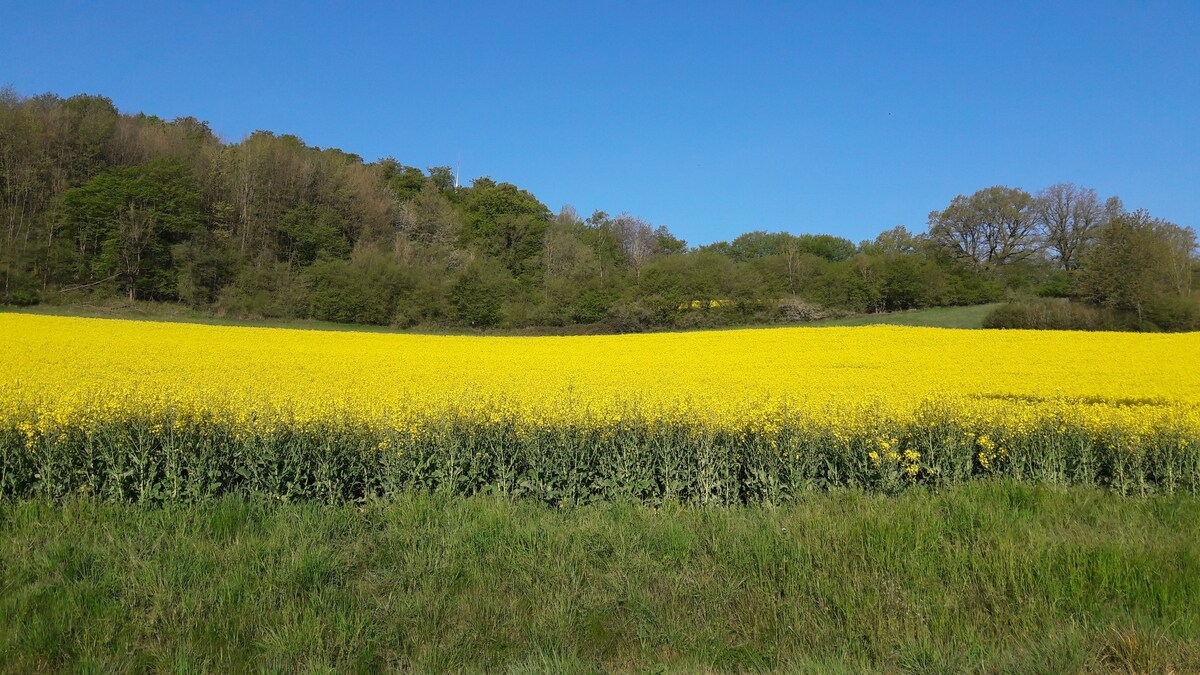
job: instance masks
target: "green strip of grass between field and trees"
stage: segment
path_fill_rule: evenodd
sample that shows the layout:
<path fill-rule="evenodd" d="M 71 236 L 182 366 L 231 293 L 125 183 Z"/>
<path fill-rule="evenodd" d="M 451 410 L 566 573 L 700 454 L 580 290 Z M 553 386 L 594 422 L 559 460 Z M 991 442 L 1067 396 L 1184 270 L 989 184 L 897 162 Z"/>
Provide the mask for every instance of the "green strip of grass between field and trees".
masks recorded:
<path fill-rule="evenodd" d="M 358 324 L 348 324 L 302 319 L 243 319 L 215 316 L 177 304 L 142 301 L 130 302 L 119 300 L 102 304 L 42 305 L 27 307 L 0 307 L 0 311 L 22 314 L 164 322 L 194 323 L 206 325 L 266 327 L 313 330 L 445 335 L 480 334 L 479 330 L 449 327 L 439 328 L 428 327 L 404 328 Z M 850 314 L 833 319 L 804 320 L 786 324 L 751 324 L 726 327 L 730 329 L 778 327 L 801 327 L 888 325 L 972 329 L 983 328 L 991 315 L 1007 305 L 997 303 L 990 304 Z M 603 325 L 487 329 L 487 334 L 520 336 L 533 335 L 575 335 L 608 332 Z"/>

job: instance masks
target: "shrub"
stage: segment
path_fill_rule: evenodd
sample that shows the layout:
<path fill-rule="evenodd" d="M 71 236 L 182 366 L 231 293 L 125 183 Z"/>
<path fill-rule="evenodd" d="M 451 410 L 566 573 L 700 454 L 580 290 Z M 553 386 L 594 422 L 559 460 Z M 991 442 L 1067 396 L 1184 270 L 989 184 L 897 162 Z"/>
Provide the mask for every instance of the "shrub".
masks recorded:
<path fill-rule="evenodd" d="M 1027 307 L 1023 304 L 1005 303 L 990 311 L 983 321 L 983 327 L 991 329 L 1014 329 L 1033 328 L 1033 320 Z"/>
<path fill-rule="evenodd" d="M 1006 329 L 1078 330 L 1088 331 L 1109 330 L 1155 330 L 1141 323 L 1132 315 L 1112 310 L 1064 300 L 1039 298 L 1010 301 L 995 308 L 984 318 L 983 328 Z"/>
<path fill-rule="evenodd" d="M 571 308 L 569 316 L 574 323 L 597 323 L 604 320 L 612 303 L 612 299 L 609 293 L 599 289 L 589 289 L 583 293 Z"/>
<path fill-rule="evenodd" d="M 1159 329 L 1165 331 L 1193 331 L 1200 330 L 1200 296 L 1164 295 L 1154 299 L 1145 310 L 1145 318 Z"/>
<path fill-rule="evenodd" d="M 363 254 L 352 261 L 330 260 L 316 263 L 308 271 L 311 287 L 309 298 L 309 312 L 311 317 L 321 320 L 348 323 L 386 325 L 396 322 L 412 322 L 414 318 L 406 316 L 399 318 L 397 310 L 398 300 L 408 287 L 404 271 L 399 265 L 381 255 Z"/>
<path fill-rule="evenodd" d="M 308 288 L 304 278 L 284 263 L 245 268 L 232 284 L 222 289 L 217 304 L 217 315 L 227 314 L 244 318 L 299 318 L 306 315 Z"/>
<path fill-rule="evenodd" d="M 480 257 L 470 263 L 451 287 L 449 293 L 450 303 L 454 309 L 455 318 L 461 324 L 477 328 L 487 328 L 499 324 L 504 315 L 502 310 L 512 282 L 504 269 L 497 261 L 484 257 Z"/>
<path fill-rule="evenodd" d="M 641 332 L 655 325 L 655 312 L 640 301 L 626 301 L 613 304 L 609 309 L 603 322 L 614 331 L 620 333 Z"/>
<path fill-rule="evenodd" d="M 806 322 L 830 318 L 835 314 L 828 309 L 812 303 L 807 302 L 798 298 L 788 298 L 779 301 L 776 306 L 776 312 L 777 320 L 781 322 Z"/>
<path fill-rule="evenodd" d="M 1076 284 L 1074 276 L 1069 272 L 1059 270 L 1051 274 L 1036 290 L 1038 296 L 1050 298 L 1067 298 L 1071 296 L 1074 291 Z"/>
<path fill-rule="evenodd" d="M 30 306 L 38 304 L 40 300 L 38 294 L 34 291 L 26 289 L 18 289 L 2 298 L 4 302 L 0 304 L 9 304 L 21 307 Z"/>
<path fill-rule="evenodd" d="M 674 327 L 682 329 L 708 329 L 717 327 L 728 323 L 724 317 L 724 313 L 719 310 L 713 309 L 705 310 L 687 311 L 680 313 L 673 323 Z"/>

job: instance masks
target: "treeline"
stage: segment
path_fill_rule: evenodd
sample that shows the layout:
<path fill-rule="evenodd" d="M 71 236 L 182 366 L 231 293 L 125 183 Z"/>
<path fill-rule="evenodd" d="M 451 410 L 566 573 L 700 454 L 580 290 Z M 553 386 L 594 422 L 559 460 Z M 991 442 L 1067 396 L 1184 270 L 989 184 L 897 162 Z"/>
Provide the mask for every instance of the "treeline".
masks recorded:
<path fill-rule="evenodd" d="M 1121 318 L 1123 328 L 1187 329 L 1200 327 L 1195 233 L 1070 184 L 1056 185 L 1034 194 L 1000 185 L 958 198 L 931 214 L 927 231 L 918 234 L 898 226 L 860 244 L 832 235 L 757 231 L 711 245 L 692 248 L 665 228 L 628 214 L 594 213 L 584 219 L 567 206 L 556 214 L 526 190 L 485 177 L 459 187 L 449 166 L 418 169 L 388 158 L 368 163 L 355 154 L 309 146 L 295 136 L 259 131 L 236 143 L 224 143 L 201 120 L 121 114 L 104 96 L 20 96 L 10 90 L 0 92 L 0 214 L 4 230 L 0 262 L 0 304 L 100 301 L 116 298 L 177 302 L 221 315 L 312 319 L 401 326 L 559 326 L 587 324 L 618 331 L 815 319 L 832 314 L 985 303 L 1018 296 L 1074 298 Z"/>

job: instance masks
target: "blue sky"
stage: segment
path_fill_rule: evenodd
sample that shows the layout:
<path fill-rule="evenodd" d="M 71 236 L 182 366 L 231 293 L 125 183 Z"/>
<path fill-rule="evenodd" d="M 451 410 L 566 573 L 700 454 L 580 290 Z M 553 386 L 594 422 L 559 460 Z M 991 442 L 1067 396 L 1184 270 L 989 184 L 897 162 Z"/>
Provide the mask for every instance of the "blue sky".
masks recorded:
<path fill-rule="evenodd" d="M 584 216 L 596 209 L 632 212 L 699 245 L 754 229 L 833 233 L 858 240 L 898 224 L 922 231 L 928 214 L 956 195 L 999 183 L 1035 190 L 1058 181 L 1072 181 L 1184 225 L 1200 226 L 1200 2 L 1187 2 L 969 3 L 636 3 L 226 3 L 0 3 L 0 81 L 23 93 L 104 93 L 123 111 L 202 118 L 229 141 L 261 128 L 298 135 L 310 144 L 339 147 L 370 160 L 389 155 L 418 167 L 462 163 L 464 178 L 486 175 L 529 189 L 554 210 L 569 202 Z"/>

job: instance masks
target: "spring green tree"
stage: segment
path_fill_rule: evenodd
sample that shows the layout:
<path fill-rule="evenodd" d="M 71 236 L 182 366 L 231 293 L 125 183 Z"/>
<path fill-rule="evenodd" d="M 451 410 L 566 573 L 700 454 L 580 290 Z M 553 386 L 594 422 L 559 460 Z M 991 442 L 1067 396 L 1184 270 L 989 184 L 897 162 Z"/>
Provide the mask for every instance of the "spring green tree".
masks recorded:
<path fill-rule="evenodd" d="M 1194 231 L 1153 217 L 1143 210 L 1118 214 L 1105 224 L 1081 266 L 1080 295 L 1089 302 L 1114 309 L 1135 312 L 1140 320 L 1159 299 L 1171 296 L 1185 298 L 1190 295 L 1196 260 L 1196 237 Z"/>
<path fill-rule="evenodd" d="M 200 188 L 190 168 L 177 159 L 163 158 L 148 163 L 104 171 L 82 186 L 67 191 L 63 196 L 62 219 L 73 240 L 81 272 L 93 281 L 115 280 L 130 300 L 140 298 L 172 298 L 176 296 L 176 269 L 171 247 L 188 239 L 203 223 Z"/>

